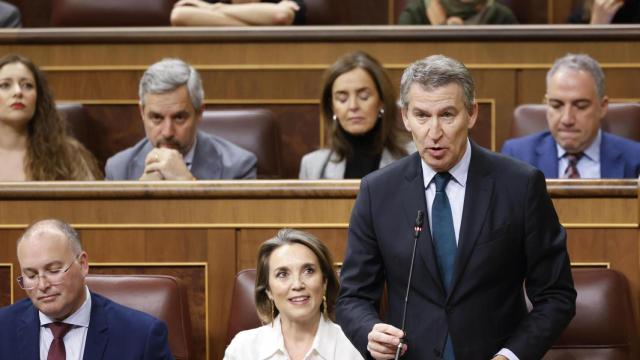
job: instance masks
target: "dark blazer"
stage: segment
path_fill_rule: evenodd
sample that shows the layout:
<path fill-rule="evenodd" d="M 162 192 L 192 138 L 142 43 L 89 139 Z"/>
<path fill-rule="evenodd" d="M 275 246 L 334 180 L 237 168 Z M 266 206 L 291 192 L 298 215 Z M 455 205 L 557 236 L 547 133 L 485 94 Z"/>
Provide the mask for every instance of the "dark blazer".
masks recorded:
<path fill-rule="evenodd" d="M 143 360 L 155 360 L 174 359 L 168 347 L 166 325 L 161 321 L 145 313 L 115 303 L 95 293 L 91 293 L 92 307 L 83 358 L 94 360 Z M 39 340 L 40 323 L 37 308 L 32 305 L 30 299 L 24 299 L 10 306 L 0 309 L 0 359 L 27 360 L 39 360 Z"/>
<path fill-rule="evenodd" d="M 522 360 L 540 359 L 575 314 L 575 295 L 566 246 L 566 234 L 560 223 L 546 190 L 545 180 L 541 172 L 524 163 L 488 151 L 472 143 L 472 151 L 467 181 L 455 268 L 450 295 L 446 296 L 440 277 L 427 219 L 418 241 L 411 290 L 408 303 L 406 327 L 408 350 L 403 359 L 438 359 L 447 334 L 450 333 L 457 360 L 474 359 L 489 359 L 505 346 Z M 351 215 L 347 252 L 341 273 L 341 288 L 336 311 L 337 321 L 354 345 L 367 357 L 367 335 L 380 320 L 376 306 L 386 281 L 388 293 L 387 318 L 381 321 L 400 328 L 405 291 L 410 267 L 414 224 L 418 210 L 427 211 L 420 155 L 415 153 L 363 178 L 358 196 Z M 534 307 L 528 314 L 523 291 L 524 280 L 527 294 Z"/>
<path fill-rule="evenodd" d="M 600 152 L 601 178 L 637 178 L 640 174 L 640 143 L 629 140 L 603 131 L 601 139 Z M 502 153 L 524 161 L 538 168 L 544 173 L 546 178 L 558 178 L 558 157 L 556 143 L 552 135 L 548 130 L 534 134 L 509 140 L 503 146 Z"/>
<path fill-rule="evenodd" d="M 254 154 L 224 139 L 198 131 L 196 146 L 190 171 L 196 179 L 255 179 L 257 159 Z M 137 180 L 142 176 L 145 166 L 146 157 L 153 147 L 146 137 L 132 147 L 122 151 L 108 159 L 105 168 L 105 180 Z"/>

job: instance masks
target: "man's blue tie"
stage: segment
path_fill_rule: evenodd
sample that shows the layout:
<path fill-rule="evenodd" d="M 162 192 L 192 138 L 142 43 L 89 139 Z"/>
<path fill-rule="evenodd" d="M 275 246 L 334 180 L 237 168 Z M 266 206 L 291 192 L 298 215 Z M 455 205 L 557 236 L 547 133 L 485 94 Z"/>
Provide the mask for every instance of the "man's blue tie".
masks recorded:
<path fill-rule="evenodd" d="M 451 178 L 451 174 L 447 172 L 442 172 L 435 175 L 436 192 L 431 211 L 432 219 L 432 231 L 441 278 L 448 296 L 450 290 L 453 276 L 455 259 L 457 250 L 454 227 L 450 204 L 445 189 Z M 454 360 L 455 358 L 450 336 L 447 334 L 445 346 L 442 356 L 444 360 Z"/>

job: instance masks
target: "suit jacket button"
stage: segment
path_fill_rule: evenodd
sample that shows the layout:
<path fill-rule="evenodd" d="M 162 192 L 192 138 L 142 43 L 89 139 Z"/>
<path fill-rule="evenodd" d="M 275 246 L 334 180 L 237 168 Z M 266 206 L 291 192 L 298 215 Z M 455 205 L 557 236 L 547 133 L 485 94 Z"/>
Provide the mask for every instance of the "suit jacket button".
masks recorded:
<path fill-rule="evenodd" d="M 434 357 L 435 355 L 438 359 L 441 355 L 441 353 L 438 349 L 434 348 L 433 351 Z"/>
<path fill-rule="evenodd" d="M 447 306 L 446 309 L 447 314 L 452 314 L 454 309 L 453 306 Z"/>

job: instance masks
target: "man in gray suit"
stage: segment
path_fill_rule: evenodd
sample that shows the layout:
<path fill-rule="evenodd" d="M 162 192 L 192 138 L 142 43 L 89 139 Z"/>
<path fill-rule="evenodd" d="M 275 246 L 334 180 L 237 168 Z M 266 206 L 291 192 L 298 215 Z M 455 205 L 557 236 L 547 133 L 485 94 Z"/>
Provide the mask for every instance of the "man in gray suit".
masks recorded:
<path fill-rule="evenodd" d="M 204 93 L 200 76 L 193 67 L 179 59 L 164 59 L 148 67 L 139 84 L 140 111 L 146 133 L 146 137 L 132 147 L 118 153 L 107 160 L 105 171 L 107 180 L 185 180 L 208 179 L 243 179 L 256 177 L 256 155 L 224 139 L 197 130 L 204 108 L 203 100 Z"/>

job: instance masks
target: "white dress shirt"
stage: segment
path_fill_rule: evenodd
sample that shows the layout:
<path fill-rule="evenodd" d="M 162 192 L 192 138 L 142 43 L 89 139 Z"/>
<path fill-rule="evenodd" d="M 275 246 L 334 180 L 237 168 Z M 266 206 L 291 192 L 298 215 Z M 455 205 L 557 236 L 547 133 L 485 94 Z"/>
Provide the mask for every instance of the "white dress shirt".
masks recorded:
<path fill-rule="evenodd" d="M 78 310 L 61 322 L 74 325 L 69 332 L 65 335 L 64 340 L 66 356 L 66 360 L 82 360 L 85 346 L 90 319 L 91 309 L 91 297 L 88 287 L 85 286 L 86 298 L 84 302 Z M 49 349 L 53 338 L 53 334 L 47 325 L 56 321 L 50 318 L 41 312 L 39 312 L 40 326 L 40 360 L 47 360 Z"/>
<path fill-rule="evenodd" d="M 456 244 L 459 244 L 459 237 L 466 190 L 466 186 L 471 156 L 471 148 L 470 141 L 467 139 L 466 149 L 460 161 L 456 164 L 448 171 L 452 177 L 445 189 L 451 208 L 453 222 L 455 234 Z M 434 178 L 437 172 L 432 169 L 423 161 L 421 160 L 427 205 L 427 209 L 431 234 L 433 228 L 431 212 L 432 205 L 435 197 L 436 190 Z M 511 360 L 519 360 L 517 356 L 508 349 L 504 348 L 497 353 L 506 357 Z"/>
<path fill-rule="evenodd" d="M 224 360 L 289 360 L 290 358 L 286 350 L 281 328 L 280 316 L 277 316 L 273 323 L 257 328 L 240 332 L 234 338 L 225 351 Z M 321 316 L 319 326 L 311 347 L 305 356 L 303 360 L 359 360 L 363 358 L 344 334 L 340 326 Z"/>
<path fill-rule="evenodd" d="M 597 179 L 601 178 L 600 148 L 602 135 L 601 134 L 601 130 L 598 130 L 596 137 L 593 141 L 583 152 L 583 156 L 578 161 L 576 165 L 581 178 L 587 179 L 592 178 Z M 568 160 L 565 156 L 566 150 L 556 143 L 558 158 L 558 172 L 559 178 L 563 178 L 568 164 Z"/>

